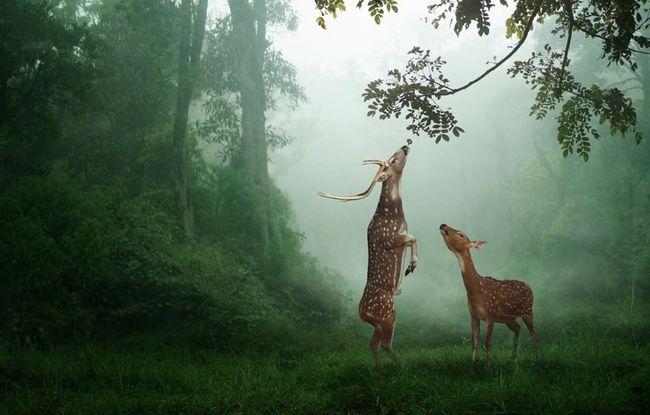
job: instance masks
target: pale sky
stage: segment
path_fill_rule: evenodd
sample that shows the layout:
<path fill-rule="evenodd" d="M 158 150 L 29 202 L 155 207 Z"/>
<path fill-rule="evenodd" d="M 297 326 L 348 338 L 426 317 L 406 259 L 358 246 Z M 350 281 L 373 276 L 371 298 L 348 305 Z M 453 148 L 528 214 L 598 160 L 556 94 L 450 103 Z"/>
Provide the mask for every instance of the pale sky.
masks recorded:
<path fill-rule="evenodd" d="M 492 35 L 480 39 L 473 29 L 457 37 L 449 27 L 434 28 L 422 20 L 426 13 L 426 1 L 401 1 L 399 14 L 389 13 L 378 27 L 364 10 L 351 7 L 336 19 L 328 18 L 326 31 L 317 26 L 315 20 L 318 15 L 311 1 L 296 1 L 295 7 L 300 17 L 298 30 L 275 37 L 274 44 L 296 68 L 310 101 L 292 113 L 269 114 L 269 120 L 283 126 L 296 138 L 294 144 L 274 154 L 270 169 L 272 176 L 292 201 L 299 229 L 305 232 L 307 249 L 324 263 L 342 271 L 355 287 L 365 282 L 365 232 L 376 203 L 376 194 L 361 202 L 343 204 L 318 198 L 315 191 L 351 194 L 365 189 L 374 171 L 372 167 L 360 167 L 361 160 L 369 158 L 385 159 L 412 136 L 406 132 L 404 119 L 385 121 L 366 117 L 367 107 L 361 96 L 367 82 L 385 75 L 389 69 L 403 66 L 407 59 L 407 52 L 416 44 L 448 59 L 448 77 L 457 84 L 468 81 L 486 69 L 485 62 L 506 53 L 514 41 L 504 37 L 505 13 L 495 14 Z M 505 82 L 526 91 L 520 81 L 509 82 L 504 70 L 499 70 L 471 92 L 449 100 L 467 133 L 451 143 L 436 144 L 427 137 L 415 138 L 402 186 L 407 218 L 410 224 L 424 223 L 427 228 L 411 230 L 420 235 L 424 249 L 430 244 L 439 249 L 439 236 L 432 231 L 441 220 L 454 221 L 444 211 L 452 213 L 466 209 L 459 197 L 440 198 L 430 197 L 437 192 L 442 196 L 457 188 L 457 182 L 482 173 L 475 171 L 493 159 L 470 165 L 466 173 L 457 174 L 465 158 L 483 151 L 501 125 L 480 125 L 479 119 L 491 120 L 488 114 L 477 115 L 475 110 L 483 105 L 492 109 L 503 89 L 495 85 Z M 528 107 L 518 106 L 518 117 L 528 122 Z M 446 179 L 450 166 L 456 173 Z M 505 103 L 503 111 L 510 111 L 511 104 Z M 480 181 L 489 180 L 489 174 Z"/>
<path fill-rule="evenodd" d="M 302 0 L 293 2 L 301 21 L 295 32 L 281 33 L 270 32 L 273 43 L 297 69 L 300 83 L 304 86 L 309 102 L 294 111 L 267 114 L 268 122 L 286 129 L 295 139 L 293 144 L 272 154 L 269 169 L 274 180 L 290 199 L 295 213 L 296 227 L 305 234 L 305 249 L 317 257 L 320 262 L 341 272 L 356 291 L 365 283 L 366 264 L 366 228 L 377 202 L 376 194 L 361 202 L 341 203 L 316 197 L 317 191 L 339 194 L 356 193 L 366 188 L 374 172 L 374 168 L 360 165 L 363 159 L 374 158 L 385 159 L 410 138 L 415 139 L 402 182 L 402 195 L 410 230 L 418 237 L 422 262 L 445 252 L 436 228 L 442 222 L 480 229 L 480 223 L 471 220 L 469 212 L 480 208 L 482 195 L 511 172 L 502 166 L 502 157 L 516 157 L 509 165 L 518 166 L 517 148 L 531 149 L 531 141 L 519 137 L 528 134 L 528 91 L 520 80 L 513 81 L 505 75 L 505 68 L 498 70 L 470 91 L 448 99 L 444 105 L 452 106 L 466 134 L 448 143 L 435 144 L 429 137 L 414 137 L 406 131 L 404 119 L 384 121 L 366 116 L 367 107 L 360 95 L 368 82 L 385 75 L 390 68 L 403 67 L 409 50 L 416 45 L 432 50 L 433 55 L 442 55 L 448 62 L 446 74 L 458 86 L 486 70 L 486 62 L 504 55 L 515 41 L 504 37 L 505 8 L 494 13 L 491 36 L 480 38 L 472 28 L 457 37 L 449 26 L 435 29 L 424 21 L 427 1 L 400 1 L 398 14 L 387 14 L 381 25 L 376 25 L 366 11 L 351 6 L 336 19 L 327 17 L 328 30 L 323 30 L 314 22 L 318 14 L 312 1 Z M 444 264 L 450 272 L 457 266 L 450 257 Z M 227 12 L 224 4 L 213 6 L 213 13 Z M 518 54 L 522 56 L 530 53 L 532 40 Z M 423 266 L 421 273 L 435 273 L 437 268 Z M 513 92 L 521 97 L 519 103 L 508 98 Z M 497 151 L 501 146 L 507 146 L 507 151 Z M 518 120 L 511 123 L 503 123 L 507 119 Z"/>

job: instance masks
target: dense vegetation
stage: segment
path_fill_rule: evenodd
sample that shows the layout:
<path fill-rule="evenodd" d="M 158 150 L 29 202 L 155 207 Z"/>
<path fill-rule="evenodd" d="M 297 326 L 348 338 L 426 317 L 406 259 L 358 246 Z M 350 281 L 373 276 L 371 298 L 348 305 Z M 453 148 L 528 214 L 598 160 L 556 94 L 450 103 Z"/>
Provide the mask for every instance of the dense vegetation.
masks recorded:
<path fill-rule="evenodd" d="M 184 335 L 197 341 L 222 344 L 267 338 L 281 341 L 289 331 L 330 325 L 341 319 L 346 298 L 335 274 L 301 251 L 302 236 L 291 224 L 290 202 L 271 184 L 251 183 L 247 171 L 219 158 L 205 158 L 200 150 L 217 127 L 201 125 L 188 131 L 184 144 L 190 181 L 194 228 L 190 238 L 184 231 L 184 221 L 178 219 L 174 121 L 178 116 L 177 96 L 178 28 L 182 14 L 173 1 L 151 0 L 140 2 L 8 1 L 1 5 L 2 92 L 0 96 L 0 224 L 2 335 L 15 341 L 41 344 L 73 339 L 108 338 L 146 331 Z M 209 35 L 205 65 L 212 64 L 210 82 L 205 81 L 193 92 L 212 115 L 217 101 L 237 103 L 229 78 L 235 68 L 213 66 L 227 57 L 228 47 L 218 46 L 216 35 Z M 283 86 L 287 94 L 301 99 L 299 86 L 290 84 L 295 77 L 277 79 L 291 69 L 291 65 L 269 53 L 269 95 Z M 273 231 L 261 249 L 259 207 L 265 197 Z M 215 31 L 229 30 L 226 23 L 218 20 Z M 209 91 L 209 97 L 200 99 L 199 90 Z M 227 147 L 238 149 L 236 141 Z"/>
<path fill-rule="evenodd" d="M 546 82 L 562 71 L 568 94 L 576 79 L 629 95 L 606 96 L 607 105 L 622 99 L 605 121 L 622 121 L 614 131 L 579 111 L 562 113 L 568 95 L 549 95 L 549 111 L 559 123 L 506 120 L 527 125 L 530 137 L 513 137 L 502 128 L 498 144 L 470 151 L 460 165 L 493 157 L 499 161 L 497 187 L 462 178 L 472 201 L 442 215 L 471 224 L 496 253 L 480 264 L 500 276 L 524 277 L 535 291 L 543 359 L 534 364 L 525 335 L 520 363 L 506 363 L 511 338 L 497 328 L 494 370 L 472 369 L 469 363 L 469 327 L 463 288 L 458 279 L 441 279 L 438 273 L 457 276 L 457 266 L 445 249 L 422 253 L 418 270 L 398 301 L 400 318 L 396 347 L 405 363 L 377 377 L 367 347 L 369 329 L 356 319 L 357 292 L 352 293 L 344 277 L 303 250 L 304 236 L 294 222 L 291 203 L 269 176 L 268 164 L 274 150 L 292 145 L 293 136 L 265 119 L 269 113 L 296 109 L 308 100 L 295 68 L 271 42 L 273 33 L 295 30 L 298 19 L 287 0 L 229 0 L 226 17 L 212 17 L 206 0 L 3 0 L 0 4 L 0 364 L 0 413 L 429 413 L 484 412 L 519 413 L 646 413 L 649 408 L 650 218 L 650 145 L 611 137 L 625 129 L 650 137 L 650 59 L 644 54 L 624 54 L 614 68 L 594 70 L 592 63 L 603 53 L 588 35 L 574 37 L 572 45 L 581 51 L 566 68 L 556 60 L 546 69 Z M 408 222 L 420 240 L 431 238 L 431 213 L 414 204 Z M 586 141 L 589 161 L 560 157 L 554 137 L 563 145 Z M 474 22 L 485 32 L 489 19 L 461 8 L 461 29 Z M 548 40 L 555 51 L 566 39 L 553 39 L 558 28 L 541 27 L 529 36 Z M 509 163 L 525 142 L 534 144 L 532 156 L 523 163 Z M 374 16 L 397 7 L 395 1 L 372 0 Z M 544 12 L 564 26 L 565 1 Z M 341 11 L 342 0 L 318 0 L 316 6 Z M 627 10 L 644 10 L 645 2 L 625 2 Z M 457 13 L 456 6 L 491 2 L 443 2 Z M 520 30 L 526 15 L 522 12 L 509 30 Z M 605 50 L 608 58 L 631 45 Z M 569 115 L 582 117 L 579 132 Z M 525 10 L 538 3 L 521 1 Z M 528 99 L 511 98 L 526 107 Z"/>

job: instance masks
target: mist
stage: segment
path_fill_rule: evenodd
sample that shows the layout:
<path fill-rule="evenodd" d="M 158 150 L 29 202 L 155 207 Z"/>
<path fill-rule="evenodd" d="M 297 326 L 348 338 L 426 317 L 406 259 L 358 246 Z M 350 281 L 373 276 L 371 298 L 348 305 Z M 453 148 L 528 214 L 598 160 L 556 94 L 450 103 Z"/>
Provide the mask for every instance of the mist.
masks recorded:
<path fill-rule="evenodd" d="M 249 0 L 8 0 L 0 3 L 0 289 L 0 413 L 129 413 L 648 413 L 650 360 L 650 145 L 650 10 L 645 2 L 445 1 L 438 5 L 406 0 Z M 368 245 L 368 231 L 386 175 L 366 199 L 341 203 L 316 194 L 353 195 L 367 189 L 378 168 L 363 160 L 386 160 L 408 142 L 409 149 L 399 188 L 409 232 L 376 228 L 404 246 L 401 276 L 408 270 L 413 236 L 417 239 L 417 268 L 397 285 L 391 273 L 403 246 L 387 248 L 379 261 Z M 454 253 L 441 236 L 441 223 L 461 231 L 470 238 Z M 467 249 L 479 275 L 462 274 Z"/>
<path fill-rule="evenodd" d="M 444 222 L 468 233 L 472 239 L 487 239 L 488 247 L 473 254 L 479 272 L 496 278 L 521 279 L 548 295 L 538 297 L 539 306 L 552 315 L 559 307 L 566 311 L 566 297 L 557 294 L 566 287 L 566 280 L 576 277 L 573 270 L 567 273 L 567 259 L 582 257 L 581 238 L 607 243 L 607 232 L 580 236 L 559 261 L 541 256 L 534 248 L 543 245 L 544 224 L 520 208 L 522 198 L 530 198 L 551 219 L 558 213 L 541 204 L 559 196 L 541 162 L 542 158 L 560 171 L 569 169 L 583 175 L 597 174 L 595 164 L 608 162 L 608 148 L 616 138 L 605 137 L 594 145 L 594 153 L 589 163 L 561 156 L 552 118 L 538 121 L 528 116 L 534 93 L 520 80 L 514 80 L 502 70 L 495 71 L 472 91 L 449 98 L 445 103 L 454 109 L 466 133 L 437 144 L 429 137 L 411 137 L 403 119 L 382 121 L 364 116 L 368 108 L 361 95 L 367 83 L 406 60 L 406 52 L 416 44 L 445 56 L 450 65 L 453 83 L 460 84 L 485 70 L 485 63 L 504 53 L 512 42 L 506 39 L 504 27 L 497 25 L 488 39 L 471 32 L 455 36 L 451 30 L 434 31 L 422 18 L 421 7 L 413 2 L 402 5 L 399 14 L 389 15 L 379 27 L 361 11 L 351 11 L 330 22 L 326 31 L 312 23 L 317 15 L 309 3 L 295 5 L 301 18 L 297 31 L 281 35 L 275 43 L 295 65 L 310 101 L 292 113 L 273 113 L 269 119 L 284 125 L 295 139 L 294 144 L 273 154 L 270 169 L 273 178 L 291 200 L 297 227 L 304 232 L 306 250 L 343 275 L 354 297 L 359 297 L 366 280 L 367 253 L 366 228 L 377 204 L 378 190 L 366 200 L 344 203 L 318 198 L 315 191 L 352 195 L 366 187 L 375 169 L 360 166 L 361 159 L 386 158 L 409 138 L 414 140 L 400 188 L 410 232 L 418 238 L 419 265 L 414 276 L 406 277 L 398 302 L 399 312 L 432 321 L 460 321 L 467 315 L 465 293 L 456 259 L 445 247 L 437 227 Z M 607 290 L 615 277 L 617 284 L 629 284 L 627 276 L 605 274 L 588 276 L 590 293 Z M 581 196 L 590 200 L 589 210 L 597 211 L 609 208 L 612 199 L 597 187 L 581 190 Z M 569 216 L 571 229 L 601 229 L 603 216 Z M 598 77 L 603 79 L 620 77 L 602 61 L 596 63 Z M 525 56 L 546 39 L 535 36 L 516 56 Z M 639 151 L 631 140 L 615 145 L 625 152 Z M 547 175 L 547 180 L 524 185 L 527 177 Z M 572 312 L 595 306 L 577 299 Z M 534 267 L 516 265 L 534 261 Z M 594 68 L 592 62 L 581 62 Z"/>

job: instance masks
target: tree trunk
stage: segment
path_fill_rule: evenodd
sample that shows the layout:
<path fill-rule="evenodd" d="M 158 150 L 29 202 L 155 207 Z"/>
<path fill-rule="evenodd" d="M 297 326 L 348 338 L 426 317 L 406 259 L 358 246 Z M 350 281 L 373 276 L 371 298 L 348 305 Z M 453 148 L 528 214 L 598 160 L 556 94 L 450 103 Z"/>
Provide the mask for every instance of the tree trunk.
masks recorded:
<path fill-rule="evenodd" d="M 255 41 L 256 56 L 257 62 L 254 76 L 256 83 L 255 91 L 257 99 L 257 104 L 255 108 L 255 142 L 256 154 L 255 179 L 256 183 L 268 189 L 268 147 L 266 137 L 266 121 L 265 117 L 266 101 L 266 92 L 263 78 L 264 66 L 264 58 L 267 46 L 266 33 L 266 0 L 255 0 L 255 10 L 257 25 L 257 35 Z"/>
<path fill-rule="evenodd" d="M 199 0 L 193 19 L 192 12 L 192 0 L 183 0 L 181 4 L 181 20 L 180 25 L 177 100 L 173 134 L 175 187 L 179 217 L 185 238 L 191 239 L 193 235 L 194 219 L 191 197 L 190 175 L 187 139 L 187 128 L 190 106 L 194 85 L 199 72 L 201 51 L 204 37 L 208 0 Z"/>
<path fill-rule="evenodd" d="M 241 138 L 238 153 L 233 163 L 235 167 L 243 170 L 245 177 L 258 193 L 257 210 L 256 215 L 259 223 L 258 240 L 265 256 L 268 252 L 270 214 L 269 210 L 268 153 L 266 138 L 266 121 L 265 117 L 266 97 L 263 74 L 264 55 L 267 47 L 266 36 L 266 7 L 265 0 L 254 0 L 254 6 L 247 0 L 228 0 L 231 13 L 233 32 L 233 37 L 238 53 L 238 79 L 242 110 L 241 123 Z"/>

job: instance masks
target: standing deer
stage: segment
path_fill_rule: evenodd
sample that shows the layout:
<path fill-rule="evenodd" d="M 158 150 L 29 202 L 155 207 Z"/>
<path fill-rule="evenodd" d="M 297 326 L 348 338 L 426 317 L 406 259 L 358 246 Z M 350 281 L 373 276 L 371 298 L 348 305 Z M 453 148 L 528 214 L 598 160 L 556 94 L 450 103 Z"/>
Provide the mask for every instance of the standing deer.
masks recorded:
<path fill-rule="evenodd" d="M 536 336 L 533 321 L 533 292 L 525 282 L 514 280 L 499 280 L 479 275 L 474 266 L 470 252 L 470 248 L 479 249 L 486 245 L 486 241 L 471 241 L 466 234 L 442 223 L 439 229 L 448 248 L 457 258 L 466 290 L 471 321 L 473 345 L 472 356 L 472 363 L 476 365 L 476 353 L 479 340 L 480 320 L 487 321 L 487 330 L 485 338 L 485 346 L 487 357 L 487 367 L 492 363 L 489 354 L 494 323 L 505 323 L 514 334 L 512 359 L 516 361 L 520 326 L 515 320 L 521 316 L 532 337 L 533 345 L 536 359 L 538 356 Z"/>
<path fill-rule="evenodd" d="M 407 223 L 405 219 L 399 189 L 401 176 L 406 163 L 409 147 L 404 145 L 386 161 L 374 160 L 367 160 L 362 164 L 376 164 L 380 166 L 366 191 L 353 196 L 333 196 L 319 192 L 319 196 L 344 201 L 359 200 L 368 197 L 377 182 L 382 182 L 382 188 L 378 204 L 367 230 L 368 254 L 367 282 L 359 306 L 359 313 L 361 320 L 373 326 L 374 332 L 370 341 L 370 347 L 374 356 L 377 368 L 381 371 L 380 345 L 387 351 L 394 362 L 399 365 L 400 363 L 392 348 L 392 342 L 396 318 L 394 296 L 399 294 L 402 277 L 401 271 L 406 248 L 410 246 L 410 261 L 404 275 L 411 273 L 415 270 L 417 263 L 417 252 L 416 237 L 407 233 Z"/>

